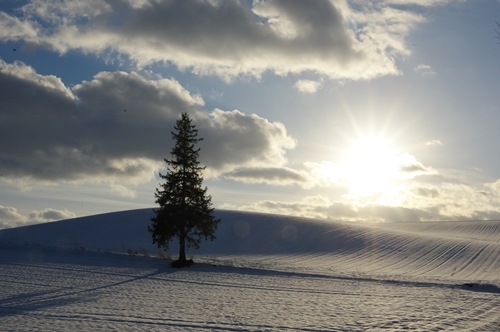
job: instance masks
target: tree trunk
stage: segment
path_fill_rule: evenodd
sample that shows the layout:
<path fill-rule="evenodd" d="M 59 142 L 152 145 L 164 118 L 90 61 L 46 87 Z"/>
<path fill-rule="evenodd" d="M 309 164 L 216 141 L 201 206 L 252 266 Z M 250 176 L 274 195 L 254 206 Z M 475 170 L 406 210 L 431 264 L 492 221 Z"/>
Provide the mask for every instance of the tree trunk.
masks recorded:
<path fill-rule="evenodd" d="M 179 248 L 180 248 L 178 261 L 180 264 L 184 264 L 188 261 L 186 260 L 185 245 L 185 236 L 183 235 L 181 235 L 179 239 Z"/>
<path fill-rule="evenodd" d="M 193 261 L 192 259 L 188 260 L 186 260 L 185 247 L 185 241 L 186 235 L 182 234 L 179 238 L 179 245 L 180 249 L 179 254 L 179 259 L 176 261 L 172 262 L 171 266 L 177 268 L 188 267 L 195 263 Z"/>

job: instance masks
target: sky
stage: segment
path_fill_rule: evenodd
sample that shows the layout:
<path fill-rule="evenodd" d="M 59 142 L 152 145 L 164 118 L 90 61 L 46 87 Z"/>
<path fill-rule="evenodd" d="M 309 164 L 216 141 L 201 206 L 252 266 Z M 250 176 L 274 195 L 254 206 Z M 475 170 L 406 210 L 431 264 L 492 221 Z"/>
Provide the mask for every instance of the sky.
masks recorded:
<path fill-rule="evenodd" d="M 500 155 L 496 146 L 500 143 L 500 34 L 500 0 L 372 0 L 200 0 L 178 1 L 142 0 L 1 0 L 0 5 L 0 228 L 5 228 L 114 211 L 154 207 L 154 191 L 162 181 L 157 174 L 167 172 L 163 158 L 169 158 L 173 143 L 170 132 L 182 112 L 188 113 L 199 132 L 200 163 L 205 166 L 204 181 L 216 209 L 244 210 L 356 222 L 500 219 Z"/>

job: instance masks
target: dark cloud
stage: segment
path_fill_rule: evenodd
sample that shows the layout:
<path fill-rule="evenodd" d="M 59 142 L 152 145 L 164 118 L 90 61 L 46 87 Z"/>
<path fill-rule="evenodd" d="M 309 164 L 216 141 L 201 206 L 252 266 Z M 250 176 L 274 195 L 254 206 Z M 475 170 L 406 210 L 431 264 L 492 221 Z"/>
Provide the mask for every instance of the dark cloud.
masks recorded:
<path fill-rule="evenodd" d="M 201 159 L 213 172 L 228 171 L 236 167 L 279 165 L 285 163 L 284 150 L 295 147 L 295 141 L 287 135 L 285 127 L 280 123 L 272 123 L 256 115 L 247 115 L 238 111 L 227 112 L 219 110 L 209 113 L 202 109 L 203 101 L 199 96 L 191 94 L 173 79 L 150 79 L 135 73 L 113 72 L 102 72 L 97 74 L 92 81 L 83 82 L 71 91 L 64 86 L 60 80 L 52 76 L 43 76 L 36 73 L 31 68 L 20 63 L 10 64 L 0 61 L 0 99 L 2 103 L 0 110 L 0 172 L 7 178 L 26 177 L 47 181 L 70 180 L 81 180 L 114 181 L 118 179 L 131 181 L 151 179 L 160 162 L 168 156 L 172 146 L 171 131 L 181 112 L 189 112 L 199 130 L 199 135 L 203 137 Z"/>
<path fill-rule="evenodd" d="M 404 153 L 400 158 L 399 171 L 406 175 L 404 176 L 414 177 L 420 175 L 432 175 L 437 174 L 437 171 L 430 167 L 425 166 L 413 156 L 408 154 L 409 153 Z"/>
<path fill-rule="evenodd" d="M 428 170 L 426 167 L 421 164 L 413 164 L 411 165 L 404 165 L 400 166 L 400 171 L 405 172 L 411 173 L 418 172 L 427 172 Z"/>
<path fill-rule="evenodd" d="M 429 197 L 434 198 L 439 196 L 439 191 L 435 189 L 431 188 L 419 187 L 414 189 L 414 192 L 418 195 L 425 197 Z"/>
<path fill-rule="evenodd" d="M 183 112 L 193 113 L 203 102 L 200 97 L 191 95 L 176 81 L 167 79 L 149 80 L 133 72 L 129 74 L 124 72 L 102 72 L 94 76 L 92 81 L 75 86 L 74 93 L 81 103 L 79 107 L 82 115 L 79 120 L 85 133 L 85 143 L 90 143 L 93 153 L 102 157 L 111 158 L 120 158 L 127 157 L 134 158 L 143 157 L 153 159 L 158 159 L 160 154 L 165 153 L 165 147 L 163 143 L 170 139 L 170 133 L 177 118 Z"/>
<path fill-rule="evenodd" d="M 239 168 L 227 173 L 222 174 L 224 177 L 248 183 L 265 183 L 277 185 L 302 184 L 309 184 L 310 179 L 307 173 L 284 167 L 280 168 L 276 167 L 257 167 L 255 168 Z"/>
<path fill-rule="evenodd" d="M 269 121 L 255 114 L 248 115 L 237 110 L 229 111 L 224 111 L 216 109 L 209 114 L 199 112 L 196 121 L 200 134 L 205 140 L 200 144 L 201 148 L 200 157 L 208 166 L 221 171 L 228 171 L 240 167 L 259 167 L 280 166 L 286 163 L 285 150 L 295 148 L 296 141 L 288 135 L 285 127 L 282 123 Z"/>
<path fill-rule="evenodd" d="M 74 218 L 77 216 L 72 212 L 67 210 L 57 210 L 49 208 L 46 209 L 41 211 L 34 211 L 29 214 L 29 219 L 33 221 L 39 222 L 48 221 L 60 220 Z"/>
<path fill-rule="evenodd" d="M 0 34 L 0 39 L 9 40 L 13 39 L 46 46 L 61 53 L 74 49 L 100 54 L 115 51 L 127 55 L 140 66 L 156 62 L 173 63 L 182 69 L 187 68 L 198 74 L 215 74 L 228 79 L 241 74 L 259 76 L 268 69 L 280 75 L 291 73 L 314 72 L 334 78 L 367 79 L 383 75 L 400 73 L 394 62 L 394 58 L 408 53 L 404 40 L 410 27 L 421 20 L 419 16 L 409 11 L 398 11 L 387 7 L 383 2 L 363 7 L 361 12 L 356 11 L 345 1 L 317 0 L 277 0 L 255 1 L 249 6 L 247 1 L 227 0 L 169 1 L 146 1 L 117 0 L 113 1 L 46 0 L 30 2 L 22 8 L 23 20 L 6 15 L 10 24 L 0 25 L 6 31 Z"/>

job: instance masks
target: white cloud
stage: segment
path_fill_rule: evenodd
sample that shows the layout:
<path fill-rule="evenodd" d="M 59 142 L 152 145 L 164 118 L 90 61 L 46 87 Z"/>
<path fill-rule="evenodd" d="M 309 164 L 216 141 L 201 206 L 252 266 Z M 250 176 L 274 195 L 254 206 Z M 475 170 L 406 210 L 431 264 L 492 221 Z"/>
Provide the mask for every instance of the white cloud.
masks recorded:
<path fill-rule="evenodd" d="M 353 7 L 347 0 L 318 0 L 314 1 L 292 0 L 254 1 L 250 7 L 244 1 L 160 1 L 146 0 L 142 1 L 118 0 L 113 2 L 72 0 L 39 0 L 30 2 L 22 8 L 24 15 L 21 19 L 3 14 L 10 27 L 9 38 L 48 47 L 62 54 L 74 49 L 101 55 L 114 51 L 127 56 L 140 67 L 153 63 L 168 63 L 200 75 L 214 74 L 228 80 L 241 75 L 259 76 L 268 69 L 281 76 L 290 73 L 315 72 L 334 79 L 368 79 L 379 76 L 400 74 L 394 60 L 409 53 L 405 39 L 412 27 L 424 19 L 409 8 L 395 9 L 385 2 L 359 2 Z M 431 5 L 439 1 L 413 1 Z"/>
<path fill-rule="evenodd" d="M 0 40 L 5 42 L 7 41 L 28 40 L 34 40 L 38 39 L 37 35 L 39 33 L 32 23 L 27 21 L 24 21 L 16 17 L 11 16 L 5 13 L 0 11 Z"/>
<path fill-rule="evenodd" d="M 7 223 L 13 223 L 24 222 L 28 219 L 24 216 L 18 213 L 17 209 L 13 207 L 8 207 L 0 205 L 0 222 Z"/>
<path fill-rule="evenodd" d="M 337 182 L 342 175 L 342 172 L 338 164 L 330 161 L 323 161 L 319 163 L 315 162 L 305 162 L 304 165 L 314 182 L 314 186 L 319 186 L 328 187 Z"/>
<path fill-rule="evenodd" d="M 429 211 L 421 210 L 416 208 L 412 208 L 388 206 L 374 204 L 365 206 L 359 206 L 346 202 L 331 202 L 327 197 L 320 195 L 305 197 L 299 201 L 285 202 L 265 200 L 257 202 L 253 204 L 237 207 L 239 210 L 271 213 L 297 216 L 315 218 L 321 218 L 335 220 L 368 222 L 379 221 L 417 221 L 430 219 L 433 214 Z"/>
<path fill-rule="evenodd" d="M 424 76 L 431 76 L 436 74 L 436 71 L 435 73 L 430 65 L 420 64 L 414 68 L 414 71 L 419 73 Z"/>
<path fill-rule="evenodd" d="M 383 222 L 388 221 L 425 221 L 456 220 L 473 220 L 496 219 L 500 218 L 500 180 L 490 184 L 485 184 L 485 191 L 474 187 L 463 184 L 441 183 L 436 185 L 422 184 L 415 182 L 399 185 L 395 191 L 381 193 L 369 200 L 360 201 L 357 197 L 351 198 L 346 195 L 339 201 L 332 201 L 324 195 L 308 196 L 296 201 L 286 201 L 264 200 L 241 206 L 225 206 L 221 207 L 241 210 L 271 213 L 337 220 L 366 222 L 371 221 Z"/>
<path fill-rule="evenodd" d="M 47 208 L 41 211 L 33 211 L 27 216 L 22 214 L 18 212 L 16 208 L 12 207 L 8 207 L 0 205 L 0 229 L 5 228 L 18 227 L 23 226 L 34 223 L 53 221 L 74 218 L 77 216 L 72 212 L 66 209 L 62 210 Z"/>
<path fill-rule="evenodd" d="M 425 144 L 430 146 L 435 145 L 442 145 L 442 142 L 439 140 L 429 140 L 431 141 L 427 141 Z"/>
<path fill-rule="evenodd" d="M 298 80 L 294 85 L 294 86 L 298 91 L 302 93 L 313 94 L 317 92 L 321 87 L 323 82 L 319 81 L 307 80 Z"/>
<path fill-rule="evenodd" d="M 392 74 L 400 74 L 399 70 L 395 65 L 395 60 L 402 57 L 410 54 L 410 50 L 407 46 L 405 40 L 406 37 L 414 26 L 425 21 L 424 17 L 412 11 L 383 6 L 381 3 L 364 2 L 363 10 L 358 12 L 352 11 L 350 14 L 350 20 L 360 28 L 355 32 L 360 43 L 356 46 L 370 56 L 369 62 L 373 64 L 379 64 L 373 70 L 381 68 L 392 68 Z M 384 75 L 388 73 L 379 72 L 379 75 Z M 384 66 L 380 66 L 383 62 Z"/>
<path fill-rule="evenodd" d="M 332 204 L 329 199 L 320 195 L 316 196 L 309 196 L 305 197 L 299 201 L 285 202 L 267 200 L 259 201 L 249 205 L 237 206 L 239 207 L 233 206 L 231 208 L 244 211 L 250 211 L 279 214 L 316 218 L 329 218 L 327 214 L 323 211 L 320 210 L 328 207 Z M 220 208 L 228 208 L 223 206 Z"/>
<path fill-rule="evenodd" d="M 29 220 L 35 222 L 43 222 L 60 220 L 74 218 L 76 217 L 75 213 L 72 212 L 66 209 L 62 210 L 58 210 L 50 208 L 47 208 L 41 211 L 34 211 L 29 214 Z"/>

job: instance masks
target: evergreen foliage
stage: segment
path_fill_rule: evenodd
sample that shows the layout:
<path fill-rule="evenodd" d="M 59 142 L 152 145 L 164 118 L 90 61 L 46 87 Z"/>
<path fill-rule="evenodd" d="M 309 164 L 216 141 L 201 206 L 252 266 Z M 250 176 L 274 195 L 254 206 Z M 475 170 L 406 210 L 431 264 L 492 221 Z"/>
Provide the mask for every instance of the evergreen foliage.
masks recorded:
<path fill-rule="evenodd" d="M 160 173 L 159 176 L 166 181 L 157 188 L 155 194 L 156 202 L 160 207 L 154 210 L 155 216 L 151 219 L 152 223 L 147 230 L 152 234 L 153 242 L 157 244 L 158 248 L 163 247 L 166 251 L 172 238 L 179 238 L 179 259 L 172 264 L 179 267 L 191 265 L 192 261 L 186 261 L 186 248 L 198 249 L 202 238 L 212 241 L 215 239 L 214 233 L 220 221 L 212 215 L 213 211 L 210 195 L 207 195 L 207 188 L 202 187 L 202 172 L 206 167 L 199 167 L 199 148 L 195 149 L 195 144 L 204 139 L 197 137 L 198 131 L 187 114 L 183 113 L 181 118 L 177 122 L 172 135 L 175 145 L 171 152 L 172 160 L 164 159 L 168 166 L 166 176 Z"/>

